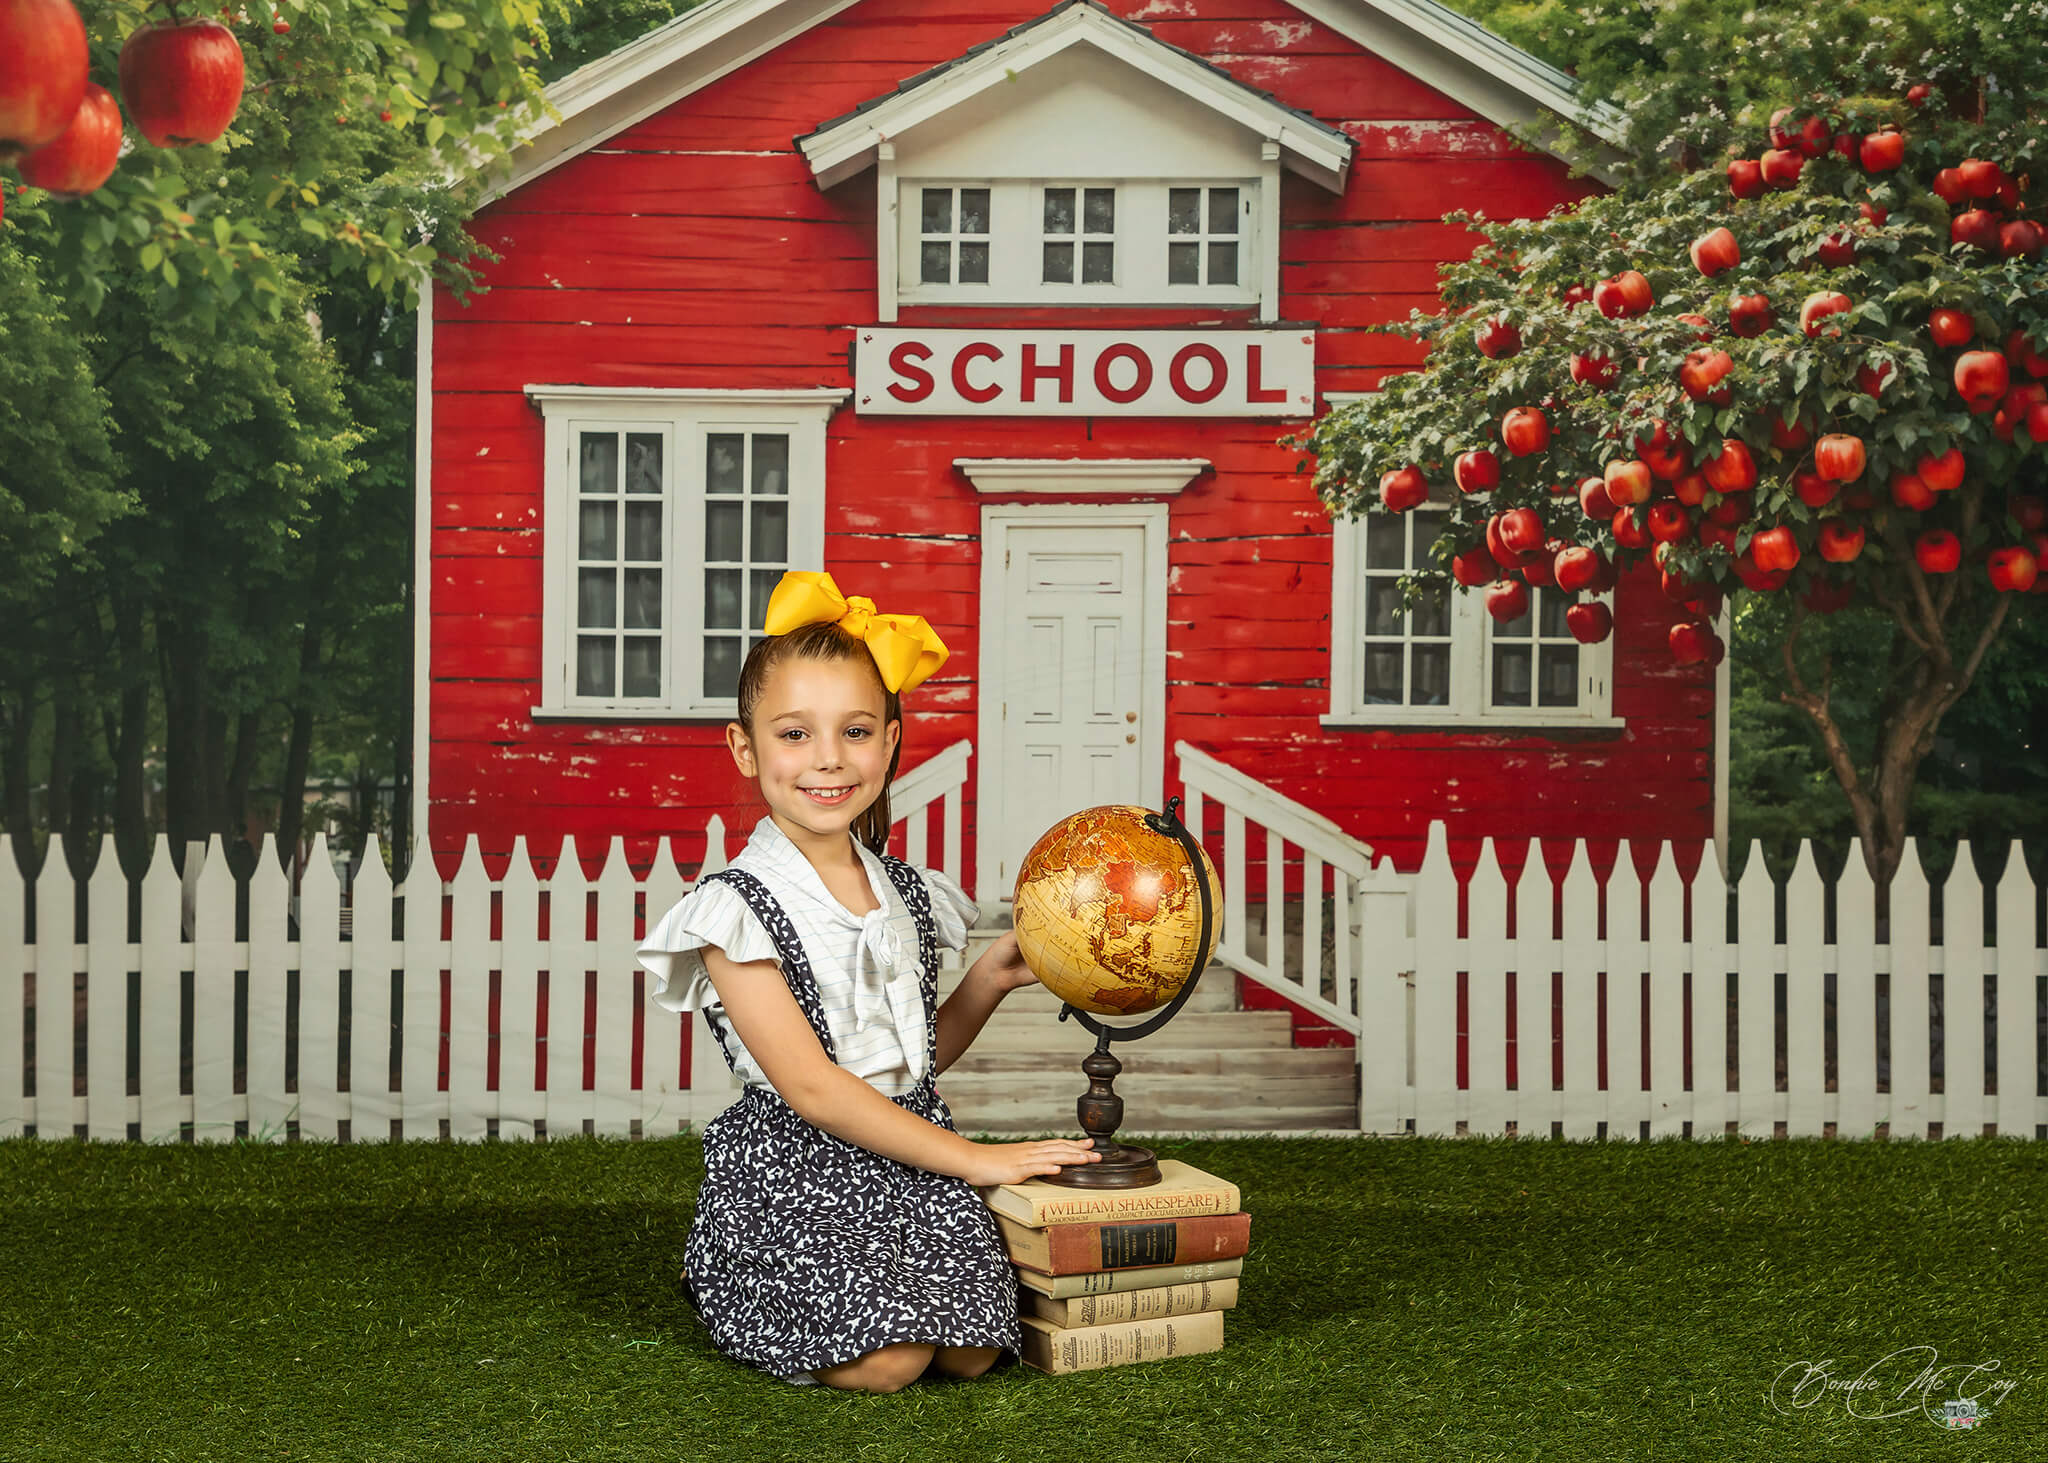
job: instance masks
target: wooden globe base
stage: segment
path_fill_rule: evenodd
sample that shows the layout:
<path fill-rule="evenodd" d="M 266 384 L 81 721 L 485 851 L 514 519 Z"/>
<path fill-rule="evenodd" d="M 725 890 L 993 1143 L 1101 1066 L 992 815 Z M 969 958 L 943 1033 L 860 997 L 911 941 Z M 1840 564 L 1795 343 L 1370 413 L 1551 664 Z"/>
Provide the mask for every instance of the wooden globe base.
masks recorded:
<path fill-rule="evenodd" d="M 1063 1166 L 1057 1173 L 1040 1177 L 1046 1183 L 1089 1189 L 1121 1189 L 1142 1187 L 1160 1183 L 1162 1175 L 1153 1149 L 1118 1143 L 1113 1137 L 1123 1118 L 1123 1100 L 1114 1092 L 1113 1081 L 1123 1066 L 1104 1044 L 1081 1061 L 1089 1080 L 1089 1090 L 1076 1101 L 1080 1125 L 1102 1159 Z"/>

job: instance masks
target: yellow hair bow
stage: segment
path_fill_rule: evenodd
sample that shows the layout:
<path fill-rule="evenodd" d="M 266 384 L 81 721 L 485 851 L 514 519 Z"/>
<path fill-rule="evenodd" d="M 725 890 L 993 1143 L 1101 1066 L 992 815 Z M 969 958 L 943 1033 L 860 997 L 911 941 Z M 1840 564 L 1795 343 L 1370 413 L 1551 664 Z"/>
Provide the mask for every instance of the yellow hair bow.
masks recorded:
<path fill-rule="evenodd" d="M 871 598 L 843 596 L 829 573 L 820 571 L 787 571 L 773 592 L 764 614 L 764 631 L 770 635 L 781 635 L 806 623 L 834 622 L 867 645 L 888 690 L 900 693 L 916 686 L 944 665 L 950 651 L 922 616 L 878 613 Z"/>

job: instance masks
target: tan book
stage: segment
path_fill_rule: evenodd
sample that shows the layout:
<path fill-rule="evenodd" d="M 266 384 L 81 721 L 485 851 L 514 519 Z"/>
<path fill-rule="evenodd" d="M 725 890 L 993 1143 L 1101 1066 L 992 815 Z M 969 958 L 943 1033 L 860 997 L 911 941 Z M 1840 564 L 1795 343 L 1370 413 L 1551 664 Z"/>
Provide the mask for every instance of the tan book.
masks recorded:
<path fill-rule="evenodd" d="M 1018 1267 L 1015 1271 L 1022 1285 L 1043 1296 L 1059 1299 L 1236 1278 L 1242 1274 L 1243 1258 L 1225 1260 L 1145 1267 L 1054 1276 Z"/>
<path fill-rule="evenodd" d="M 1239 1281 L 1231 1279 L 1059 1299 L 1050 1298 L 1028 1290 L 1023 1293 L 1028 1312 L 1066 1329 L 1231 1309 L 1237 1302 Z"/>
<path fill-rule="evenodd" d="M 1005 1250 L 1014 1265 L 1048 1275 L 1070 1275 L 1101 1271 L 1235 1259 L 1248 1254 L 1250 1214 L 1239 1213 L 1117 1223 L 1081 1223 L 1031 1227 L 1001 1214 L 994 1215 Z"/>
<path fill-rule="evenodd" d="M 1160 1182 L 1136 1188 L 1092 1190 L 1048 1183 L 1041 1180 L 977 1188 L 985 1203 L 995 1213 L 1034 1228 L 1072 1223 L 1121 1221 L 1235 1213 L 1243 1207 L 1238 1186 L 1177 1159 L 1159 1159 Z"/>
<path fill-rule="evenodd" d="M 1037 1316 L 1021 1316 L 1024 1362 L 1048 1373 L 1061 1374 L 1219 1351 L 1223 1347 L 1224 1311 L 1212 1310 L 1189 1315 L 1075 1328 L 1060 1328 Z"/>

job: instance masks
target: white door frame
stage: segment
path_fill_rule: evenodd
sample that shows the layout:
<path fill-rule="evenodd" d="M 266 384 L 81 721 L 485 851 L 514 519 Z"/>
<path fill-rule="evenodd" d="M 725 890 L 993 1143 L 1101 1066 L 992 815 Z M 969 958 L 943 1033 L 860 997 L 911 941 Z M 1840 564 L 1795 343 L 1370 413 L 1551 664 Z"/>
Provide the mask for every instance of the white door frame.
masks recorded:
<path fill-rule="evenodd" d="M 1011 887 L 999 887 L 978 831 L 983 827 L 1000 827 L 1008 812 L 1003 805 L 1001 689 L 1007 668 L 1010 616 L 1006 598 L 1006 559 L 1012 527 L 1137 527 L 1144 531 L 1141 643 L 1138 801 L 1151 808 L 1160 808 L 1164 781 L 1168 503 L 1087 503 L 984 504 L 981 510 L 980 686 L 978 716 L 976 877 L 975 899 L 987 917 L 1013 893 Z"/>

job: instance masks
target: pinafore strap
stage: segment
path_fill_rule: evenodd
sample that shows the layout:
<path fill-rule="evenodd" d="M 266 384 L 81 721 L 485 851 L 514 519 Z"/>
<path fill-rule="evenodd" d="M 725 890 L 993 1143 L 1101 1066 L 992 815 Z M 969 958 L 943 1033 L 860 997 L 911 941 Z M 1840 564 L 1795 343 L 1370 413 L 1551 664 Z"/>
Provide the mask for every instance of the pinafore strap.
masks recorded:
<path fill-rule="evenodd" d="M 784 909 L 760 880 L 741 869 L 729 867 L 700 878 L 697 883 L 717 881 L 731 885 L 767 930 L 778 951 L 786 981 L 817 1036 L 828 1059 L 837 1064 L 836 1047 L 824 1015 L 820 994 L 800 937 Z M 926 886 L 910 865 L 885 853 L 879 856 L 893 885 L 914 918 L 918 930 L 920 985 L 926 1017 L 926 1057 L 924 1083 L 932 1080 L 936 1052 L 937 954 L 935 923 Z M 707 1008 L 703 1016 L 731 1070 L 737 1062 L 720 1027 Z"/>

